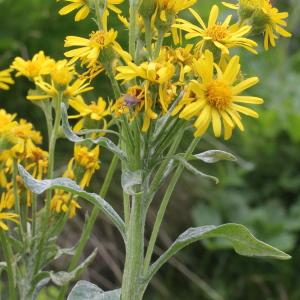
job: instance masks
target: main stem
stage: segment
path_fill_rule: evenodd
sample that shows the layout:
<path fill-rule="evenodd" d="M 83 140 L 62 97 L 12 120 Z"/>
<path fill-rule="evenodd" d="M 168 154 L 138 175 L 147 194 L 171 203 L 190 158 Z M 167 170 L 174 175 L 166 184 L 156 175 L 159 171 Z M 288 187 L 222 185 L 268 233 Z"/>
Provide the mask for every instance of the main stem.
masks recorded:
<path fill-rule="evenodd" d="M 121 300 L 138 300 L 142 299 L 141 286 L 141 273 L 143 264 L 144 252 L 144 235 L 143 212 L 143 204 L 141 195 L 137 195 L 133 197 L 132 204 L 130 219 L 127 233 L 126 254 L 125 266 L 124 270 L 122 286 L 121 291 Z"/>

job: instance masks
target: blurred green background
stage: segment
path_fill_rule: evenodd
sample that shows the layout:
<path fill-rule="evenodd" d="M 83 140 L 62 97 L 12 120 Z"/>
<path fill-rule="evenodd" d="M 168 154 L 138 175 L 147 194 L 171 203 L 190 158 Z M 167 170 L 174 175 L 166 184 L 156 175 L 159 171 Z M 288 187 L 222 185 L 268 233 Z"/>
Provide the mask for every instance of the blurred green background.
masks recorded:
<path fill-rule="evenodd" d="M 255 56 L 243 53 L 244 73 L 261 77 L 260 85 L 252 91 L 266 100 L 260 112 L 260 119 L 247 121 L 245 134 L 236 132 L 230 142 L 224 142 L 207 135 L 202 145 L 203 149 L 223 149 L 238 155 L 238 164 L 222 163 L 212 166 L 202 166 L 208 172 L 220 178 L 219 186 L 185 173 L 175 193 L 160 235 L 157 254 L 167 247 L 178 234 L 188 227 L 212 224 L 216 225 L 226 222 L 237 222 L 248 226 L 257 237 L 291 254 L 294 258 L 287 262 L 246 258 L 237 256 L 218 240 L 195 245 L 180 254 L 161 270 L 148 292 L 147 299 L 180 300 L 184 299 L 241 300 L 300 300 L 300 287 L 298 283 L 300 275 L 300 94 L 300 26 L 300 0 L 279 0 L 272 2 L 282 9 L 290 11 L 289 30 L 293 32 L 293 38 L 289 40 L 280 40 L 276 48 Z M 56 13 L 62 5 L 54 0 L 0 0 L 0 69 L 8 67 L 12 59 L 17 56 L 28 58 L 40 50 L 56 58 L 63 58 L 63 40 L 66 35 L 86 35 L 95 28 L 92 20 L 77 23 L 73 21 L 74 14 L 63 17 Z M 99 248 L 97 259 L 85 273 L 83 277 L 106 289 L 111 289 L 120 285 L 124 251 L 122 243 L 117 234 L 104 219 L 99 218 L 86 251 L 87 255 L 95 247 Z M 24 99 L 30 85 L 27 80 L 20 78 L 10 92 L 2 92 L 0 96 L 0 106 L 32 121 L 40 131 L 45 132 L 45 126 L 42 114 L 34 105 Z M 70 246 L 77 242 L 79 232 L 84 224 L 84 213 L 83 209 L 77 217 L 69 222 L 61 241 L 64 246 Z M 101 75 L 96 82 L 97 89 L 91 97 L 110 95 L 110 86 Z M 119 183 L 116 179 L 108 197 L 117 207 L 121 207 Z M 59 162 L 66 163 L 72 150 L 72 145 L 62 142 L 59 148 Z M 222 1 L 199 1 L 198 9 L 205 18 L 212 4 Z M 97 176 L 95 182 L 100 182 L 110 157 L 103 153 L 102 158 L 102 171 Z M 40 299 L 55 299 L 56 288 L 52 287 L 44 291 Z M 150 212 L 148 223 L 151 227 L 156 212 L 157 202 Z M 62 269 L 66 268 L 65 260 L 54 263 L 54 268 Z M 126 42 L 126 30 L 122 29 L 119 35 L 122 43 Z M 95 191 L 100 188 L 94 183 Z"/>

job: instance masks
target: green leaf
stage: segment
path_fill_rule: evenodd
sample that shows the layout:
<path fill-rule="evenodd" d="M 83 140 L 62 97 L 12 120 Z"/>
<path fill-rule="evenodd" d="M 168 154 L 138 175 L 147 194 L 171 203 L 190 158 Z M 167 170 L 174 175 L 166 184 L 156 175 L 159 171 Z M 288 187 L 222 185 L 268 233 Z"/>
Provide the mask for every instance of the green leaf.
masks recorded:
<path fill-rule="evenodd" d="M 36 300 L 41 290 L 51 281 L 56 285 L 59 286 L 63 286 L 77 279 L 80 275 L 94 259 L 97 253 L 97 249 L 95 249 L 81 264 L 72 271 L 71 272 L 67 272 L 61 271 L 56 273 L 52 271 L 48 272 L 42 272 L 38 274 L 34 280 L 35 284 L 35 288 L 33 294 L 32 300 Z M 84 299 L 86 298 L 81 298 Z"/>
<path fill-rule="evenodd" d="M 109 203 L 105 201 L 102 197 L 94 193 L 89 193 L 83 190 L 73 181 L 67 178 L 59 178 L 51 180 L 37 180 L 32 177 L 20 164 L 19 167 L 19 172 L 24 181 L 25 185 L 34 193 L 41 194 L 47 190 L 60 189 L 64 191 L 69 192 L 82 198 L 85 199 L 102 210 L 103 212 L 118 229 L 125 239 L 125 227 L 124 223 L 122 219 Z"/>
<path fill-rule="evenodd" d="M 120 298 L 120 289 L 107 292 L 105 292 L 101 289 L 95 285 L 87 281 L 79 281 L 74 287 L 68 297 L 67 300 L 81 300 L 85 299 L 92 300 L 119 300 Z"/>
<path fill-rule="evenodd" d="M 53 283 L 59 286 L 62 286 L 67 284 L 79 277 L 80 275 L 86 268 L 94 259 L 97 253 L 97 249 L 95 249 L 81 264 L 72 271 L 70 272 L 65 272 L 61 271 L 56 273 L 52 272 L 50 272 L 50 277 Z"/>
<path fill-rule="evenodd" d="M 100 137 L 96 139 L 87 138 L 83 138 L 79 136 L 73 132 L 68 121 L 68 117 L 66 108 L 65 104 L 62 103 L 62 127 L 65 135 L 67 139 L 75 143 L 81 143 L 88 142 L 94 144 L 99 145 L 109 150 L 113 153 L 117 155 L 120 159 L 124 161 L 126 160 L 126 156 L 124 152 L 115 144 L 109 139 L 105 137 Z"/>
<path fill-rule="evenodd" d="M 213 225 L 194 228 L 190 228 L 180 235 L 166 252 L 150 267 L 147 279 L 149 282 L 156 272 L 173 256 L 179 251 L 192 243 L 208 238 L 222 238 L 230 242 L 236 253 L 246 256 L 269 257 L 284 260 L 292 258 L 287 254 L 255 238 L 245 226 L 239 224 L 235 224 L 226 224 L 219 226 L 213 226 Z"/>
<path fill-rule="evenodd" d="M 125 169 L 122 173 L 121 180 L 121 184 L 124 191 L 129 195 L 134 195 L 138 192 L 135 191 L 134 187 L 142 184 L 142 172 L 141 170 L 133 172 L 129 170 Z"/>
<path fill-rule="evenodd" d="M 236 161 L 237 159 L 234 155 L 224 151 L 216 150 L 210 150 L 198 154 L 194 154 L 193 157 L 196 157 L 194 158 L 199 159 L 207 163 L 215 163 L 224 160 L 232 161 Z"/>
<path fill-rule="evenodd" d="M 204 177 L 214 181 L 217 185 L 219 182 L 218 178 L 215 177 L 204 173 L 197 169 L 192 165 L 183 157 L 181 155 L 177 155 L 173 157 L 175 159 L 181 163 L 187 170 L 198 176 Z"/>

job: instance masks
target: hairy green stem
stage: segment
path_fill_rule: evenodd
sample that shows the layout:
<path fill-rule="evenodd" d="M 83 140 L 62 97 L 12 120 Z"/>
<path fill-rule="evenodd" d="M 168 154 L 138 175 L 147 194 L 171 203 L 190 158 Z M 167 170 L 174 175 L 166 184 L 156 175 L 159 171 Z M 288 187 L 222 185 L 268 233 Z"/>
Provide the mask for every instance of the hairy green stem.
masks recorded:
<path fill-rule="evenodd" d="M 169 163 L 170 162 L 166 160 L 164 161 L 163 161 L 155 175 L 153 179 L 150 187 L 149 194 L 147 197 L 146 204 L 146 210 L 147 210 L 152 201 L 154 196 L 160 185 L 162 178 L 163 178 Z M 184 132 L 184 130 L 180 130 L 182 131 L 179 131 L 166 156 L 170 156 L 174 154 L 178 148 L 182 139 Z"/>
<path fill-rule="evenodd" d="M 18 184 L 17 180 L 18 168 L 18 164 L 16 159 L 14 159 L 13 162 L 13 174 L 12 178 L 13 184 L 13 192 L 15 203 L 15 210 L 16 214 L 18 214 L 20 218 L 20 222 L 18 225 L 18 231 L 21 241 L 25 242 L 24 231 L 24 224 L 23 217 L 21 213 L 20 198 L 18 192 Z"/>
<path fill-rule="evenodd" d="M 155 47 L 154 54 L 154 59 L 156 59 L 159 55 L 161 48 L 163 44 L 165 32 L 163 29 L 160 29 L 158 32 L 158 36 Z"/>
<path fill-rule="evenodd" d="M 0 228 L 0 237 L 1 245 L 3 249 L 3 254 L 7 265 L 6 270 L 7 270 L 8 282 L 8 289 L 9 295 L 7 299 L 10 300 L 17 300 L 17 294 L 15 278 L 14 274 L 13 261 L 12 262 L 13 255 L 11 247 L 9 242 L 4 231 Z"/>
<path fill-rule="evenodd" d="M 136 43 L 137 31 L 137 13 L 138 9 L 136 4 L 131 2 L 129 11 L 130 15 L 129 34 L 129 53 L 131 54 L 132 58 L 134 58 L 135 52 Z"/>
<path fill-rule="evenodd" d="M 143 212 L 143 204 L 141 195 L 136 195 L 133 199 L 131 212 L 129 224 L 127 233 L 126 252 L 126 256 L 121 293 L 121 300 L 140 300 L 142 296 L 140 290 L 140 282 L 141 270 L 143 265 L 144 249 L 144 235 Z"/>
<path fill-rule="evenodd" d="M 55 109 L 55 119 L 49 143 L 48 171 L 47 178 L 49 179 L 53 179 L 54 168 L 55 154 L 55 150 L 60 126 L 61 118 L 61 103 L 63 98 L 63 94 L 61 91 L 56 98 L 53 98 Z M 39 243 L 37 257 L 34 270 L 35 275 L 39 270 L 41 266 L 41 263 L 43 255 L 44 245 L 46 241 L 47 237 L 48 225 L 50 217 L 50 210 L 52 194 L 52 190 L 48 190 L 46 194 L 46 202 L 45 209 L 42 227 L 41 232 L 41 238 Z"/>
<path fill-rule="evenodd" d="M 91 215 L 88 220 L 87 224 L 82 234 L 78 245 L 75 253 L 71 260 L 68 270 L 69 272 L 73 270 L 78 264 L 83 251 L 91 235 L 92 230 L 96 220 L 100 212 L 99 208 L 95 206 L 92 211 Z M 118 162 L 118 156 L 115 154 L 111 162 L 99 194 L 103 198 L 106 196 L 114 174 L 116 170 Z M 68 285 L 65 285 L 61 290 L 57 299 L 58 300 L 64 300 L 66 293 L 68 289 Z"/>
<path fill-rule="evenodd" d="M 145 29 L 145 36 L 146 48 L 148 52 L 150 59 L 152 56 L 152 34 L 151 23 L 151 19 L 150 17 L 147 17 L 143 18 Z"/>
<path fill-rule="evenodd" d="M 156 241 L 158 236 L 159 230 L 161 226 L 166 209 L 170 200 L 171 196 L 184 168 L 182 165 L 179 165 L 174 173 L 166 191 L 164 195 L 163 199 L 159 208 L 153 229 L 150 239 L 145 259 L 144 270 L 144 275 L 147 272 L 150 264 L 154 249 Z M 193 151 L 197 145 L 199 141 L 199 139 L 194 139 L 192 143 L 190 145 L 186 152 L 185 157 L 188 157 Z"/>

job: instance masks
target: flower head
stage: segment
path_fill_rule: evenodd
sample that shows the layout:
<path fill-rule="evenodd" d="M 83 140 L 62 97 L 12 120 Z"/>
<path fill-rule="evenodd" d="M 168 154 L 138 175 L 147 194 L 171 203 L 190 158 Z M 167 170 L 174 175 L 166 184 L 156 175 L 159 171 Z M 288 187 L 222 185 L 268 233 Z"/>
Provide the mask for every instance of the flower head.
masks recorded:
<path fill-rule="evenodd" d="M 209 48 L 214 47 L 215 49 L 219 49 L 223 53 L 229 54 L 229 49 L 236 47 L 242 47 L 253 53 L 257 53 L 255 49 L 254 49 L 257 45 L 257 43 L 245 37 L 251 30 L 251 26 L 246 25 L 244 26 L 239 26 L 236 24 L 230 25 L 232 15 L 227 16 L 223 23 L 218 22 L 219 10 L 218 6 L 215 4 L 212 8 L 209 16 L 208 25 L 206 25 L 198 13 L 191 8 L 190 11 L 196 19 L 200 26 L 197 26 L 185 20 L 181 19 L 177 19 L 177 24 L 173 25 L 173 27 L 181 29 L 187 32 L 186 36 L 185 34 L 186 39 L 196 38 L 200 38 L 196 45 L 196 50 L 202 52 L 205 48 Z"/>
<path fill-rule="evenodd" d="M 88 186 L 92 177 L 96 170 L 100 169 L 99 154 L 100 156 L 100 148 L 101 147 L 97 146 L 93 149 L 90 149 L 84 146 L 79 145 L 75 145 L 74 150 L 74 161 L 78 167 L 83 169 L 83 174 L 80 182 L 80 186 L 83 188 Z"/>
<path fill-rule="evenodd" d="M 161 84 L 165 83 L 171 79 L 175 72 L 175 68 L 173 64 L 165 61 L 161 63 L 159 62 L 144 62 L 139 65 L 129 62 L 127 66 L 123 66 L 117 67 L 118 73 L 116 77 L 117 80 L 124 80 L 124 82 L 130 81 L 132 79 L 138 77 L 142 78 L 150 82 L 155 83 Z"/>
<path fill-rule="evenodd" d="M 240 0 L 238 4 L 234 4 L 226 2 L 223 2 L 224 5 L 232 9 L 238 9 L 242 21 L 246 21 L 251 24 L 252 28 L 252 32 L 257 33 L 264 33 L 264 47 L 267 51 L 270 45 L 274 47 L 276 44 L 276 39 L 280 36 L 288 38 L 291 37 L 291 33 L 283 28 L 288 26 L 286 20 L 288 17 L 288 12 L 280 12 L 277 8 L 273 6 L 271 0 Z"/>
<path fill-rule="evenodd" d="M 157 119 L 158 115 L 153 111 L 153 101 L 148 92 L 148 89 L 140 86 L 135 85 L 130 87 L 127 91 L 125 95 L 118 99 L 112 109 L 116 116 L 118 116 L 124 113 L 131 113 L 131 119 L 133 119 L 143 111 L 144 111 L 144 115 L 142 128 L 142 132 L 147 132 L 149 128 L 151 120 Z"/>
<path fill-rule="evenodd" d="M 13 62 L 11 66 L 11 68 L 17 71 L 16 77 L 17 76 L 24 76 L 30 79 L 33 79 L 42 75 L 46 75 L 50 73 L 52 68 L 55 63 L 55 61 L 49 57 L 45 55 L 43 51 L 41 51 L 36 54 L 35 54 L 31 60 L 24 60 L 24 59 L 20 57 L 16 57 Z"/>
<path fill-rule="evenodd" d="M 65 42 L 65 47 L 79 47 L 72 50 L 65 52 L 65 56 L 71 59 L 71 63 L 73 63 L 79 59 L 85 66 L 86 64 L 89 68 L 95 65 L 99 60 L 101 55 L 105 49 L 109 49 L 110 53 L 113 50 L 126 60 L 132 60 L 129 54 L 121 48 L 121 46 L 116 42 L 117 32 L 112 29 L 108 31 L 101 30 L 95 31 L 90 34 L 89 39 L 75 36 L 67 36 Z"/>
<path fill-rule="evenodd" d="M 194 61 L 194 70 L 199 80 L 193 80 L 189 85 L 190 92 L 188 100 L 184 97 L 179 106 L 181 110 L 179 117 L 187 120 L 196 117 L 194 124 L 196 129 L 195 136 L 201 136 L 206 132 L 211 122 L 216 137 L 221 136 L 223 122 L 225 140 L 231 137 L 233 128 L 236 126 L 243 131 L 244 127 L 241 121 L 241 114 L 257 118 L 258 114 L 253 110 L 238 103 L 251 104 L 260 104 L 264 102 L 261 98 L 241 95 L 242 92 L 256 84 L 260 80 L 256 77 L 249 78 L 242 81 L 238 82 L 238 77 L 240 70 L 239 57 L 235 56 L 230 60 L 225 69 L 220 69 L 214 62 L 213 54 L 210 51 L 206 50 L 203 58 Z"/>
<path fill-rule="evenodd" d="M 159 15 L 160 20 L 166 22 L 169 14 L 171 14 L 171 16 L 173 16 L 177 15 L 180 11 L 184 10 L 192 6 L 196 3 L 197 0 L 157 0 L 158 13 Z"/>
<path fill-rule="evenodd" d="M 75 119 L 80 118 L 79 122 L 75 125 L 74 130 L 77 131 L 81 130 L 83 128 L 84 122 L 85 119 L 88 118 L 92 120 L 98 121 L 103 120 L 105 125 L 106 124 L 105 119 L 105 117 L 109 115 L 111 111 L 111 107 L 106 105 L 108 104 L 105 101 L 102 97 L 99 97 L 97 102 L 91 102 L 90 104 L 86 104 L 84 100 L 81 96 L 77 96 L 69 101 L 69 105 L 75 110 L 79 113 L 77 115 L 73 115 L 68 118 L 73 119 Z"/>
<path fill-rule="evenodd" d="M 76 215 L 77 209 L 80 209 L 81 207 L 78 203 L 73 197 L 71 193 L 69 193 L 59 190 L 55 190 L 54 196 L 52 197 L 50 206 L 51 210 L 57 213 L 68 213 L 69 217 L 72 218 Z"/>
<path fill-rule="evenodd" d="M 91 10 L 90 1 L 88 0 L 66 0 L 65 1 L 70 3 L 68 4 L 59 10 L 59 14 L 61 15 L 65 15 L 70 13 L 76 10 L 78 10 L 75 15 L 75 21 L 77 22 L 83 20 L 90 14 Z M 122 4 L 121 3 L 125 0 L 108 0 L 107 3 L 107 8 L 119 14 L 121 11 L 116 5 Z"/>
<path fill-rule="evenodd" d="M 278 8 L 273 7 L 270 1 L 269 0 L 265 0 L 264 3 L 262 11 L 263 17 L 264 23 L 265 21 L 263 33 L 264 31 L 264 46 L 267 51 L 269 48 L 269 44 L 271 44 L 271 46 L 275 47 L 276 43 L 276 39 L 278 39 L 278 35 L 288 38 L 291 37 L 291 33 L 285 30 L 284 27 L 287 27 L 287 23 L 284 19 L 288 18 L 288 12 L 279 12 Z M 255 23 L 255 20 L 252 21 Z"/>

